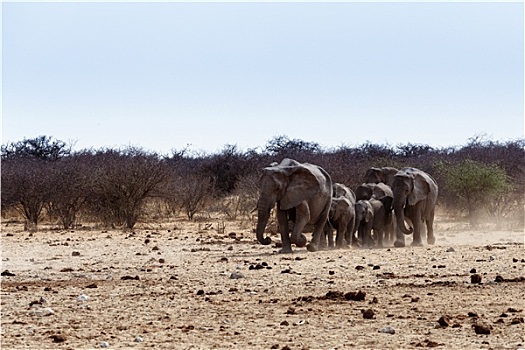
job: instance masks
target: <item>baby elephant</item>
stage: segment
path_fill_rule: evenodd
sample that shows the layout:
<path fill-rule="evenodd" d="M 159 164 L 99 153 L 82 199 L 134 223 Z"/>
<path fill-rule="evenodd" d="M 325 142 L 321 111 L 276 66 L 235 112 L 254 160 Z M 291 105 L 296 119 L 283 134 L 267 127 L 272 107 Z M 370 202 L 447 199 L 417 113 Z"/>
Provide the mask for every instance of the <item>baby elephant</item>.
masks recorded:
<path fill-rule="evenodd" d="M 383 247 L 383 240 L 385 231 L 385 227 L 389 225 L 389 221 L 392 220 L 392 215 L 389 215 L 392 209 L 392 204 L 393 198 L 389 196 L 384 196 L 379 199 L 373 198 L 366 200 L 360 200 L 356 203 L 355 210 L 356 220 L 355 225 L 358 235 L 358 239 L 362 246 L 367 247 L 374 247 L 376 238 L 378 247 Z M 371 236 L 373 230 L 375 238 Z"/>

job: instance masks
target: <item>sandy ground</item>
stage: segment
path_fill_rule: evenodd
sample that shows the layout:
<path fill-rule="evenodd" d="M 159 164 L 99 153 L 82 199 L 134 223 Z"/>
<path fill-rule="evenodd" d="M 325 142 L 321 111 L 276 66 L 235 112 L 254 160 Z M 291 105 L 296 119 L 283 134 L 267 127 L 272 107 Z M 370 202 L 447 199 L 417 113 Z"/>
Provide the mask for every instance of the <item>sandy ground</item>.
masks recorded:
<path fill-rule="evenodd" d="M 356 248 L 309 253 L 303 247 L 288 255 L 276 254 L 277 248 L 258 244 L 250 228 L 239 228 L 236 223 L 226 221 L 224 233 L 218 233 L 219 224 L 211 220 L 208 224 L 183 222 L 130 232 L 91 230 L 22 232 L 19 226 L 2 224 L 1 349 L 29 348 L 34 349 L 142 348 L 180 349 L 403 349 L 437 347 L 444 349 L 525 349 L 524 328 L 525 258 L 523 232 L 483 231 L 464 230 L 461 225 L 446 225 L 437 221 L 436 246 L 363 250 Z M 471 283 L 475 274 L 481 276 L 481 283 Z"/>

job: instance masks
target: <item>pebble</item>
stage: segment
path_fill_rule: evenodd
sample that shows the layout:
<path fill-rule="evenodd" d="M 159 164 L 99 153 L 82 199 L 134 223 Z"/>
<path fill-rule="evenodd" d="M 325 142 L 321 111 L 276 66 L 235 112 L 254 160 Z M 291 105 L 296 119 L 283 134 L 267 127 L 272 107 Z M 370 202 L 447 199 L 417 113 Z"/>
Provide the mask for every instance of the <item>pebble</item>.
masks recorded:
<path fill-rule="evenodd" d="M 84 294 L 80 294 L 77 298 L 76 300 L 79 302 L 89 301 L 88 300 L 90 299 L 89 296 L 88 296 Z"/>
<path fill-rule="evenodd" d="M 230 279 L 238 279 L 246 277 L 240 272 L 236 271 L 234 272 L 232 272 L 230 276 Z"/>
<path fill-rule="evenodd" d="M 472 276 L 471 274 L 471 283 L 473 284 L 477 284 L 481 283 L 482 279 L 481 275 L 477 274 L 473 274 Z"/>
<path fill-rule="evenodd" d="M 139 342 L 144 342 L 144 339 L 142 337 L 138 336 L 136 336 L 134 340 L 134 342 L 141 343 Z"/>
<path fill-rule="evenodd" d="M 104 341 L 105 342 L 101 342 L 100 345 L 100 347 L 105 348 L 109 347 L 109 343 Z"/>
<path fill-rule="evenodd" d="M 395 329 L 393 327 L 389 326 L 382 328 L 379 330 L 379 332 L 384 333 L 391 334 L 395 334 Z"/>
<path fill-rule="evenodd" d="M 55 313 L 51 308 L 47 307 L 46 308 L 42 308 L 33 310 L 30 311 L 30 315 L 37 316 L 41 316 L 39 317 L 52 315 Z"/>
<path fill-rule="evenodd" d="M 448 247 L 450 248 L 447 248 L 446 252 L 455 252 L 455 249 L 452 247 Z"/>
<path fill-rule="evenodd" d="M 374 317 L 375 313 L 372 309 L 369 309 L 365 310 L 361 310 L 362 314 L 363 314 L 363 318 L 368 319 L 372 319 Z"/>

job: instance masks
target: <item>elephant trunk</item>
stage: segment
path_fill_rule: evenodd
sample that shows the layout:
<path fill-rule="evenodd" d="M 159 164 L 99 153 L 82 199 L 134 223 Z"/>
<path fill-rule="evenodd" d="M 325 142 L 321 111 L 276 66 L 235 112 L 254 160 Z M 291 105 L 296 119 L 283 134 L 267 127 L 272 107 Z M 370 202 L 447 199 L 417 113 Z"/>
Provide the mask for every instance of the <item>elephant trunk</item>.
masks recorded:
<path fill-rule="evenodd" d="M 273 205 L 273 201 L 263 200 L 260 199 L 257 205 L 258 216 L 258 220 L 256 230 L 256 237 L 260 244 L 267 245 L 271 244 L 271 237 L 264 237 L 264 231 L 268 222 L 270 214 L 271 209 Z"/>
<path fill-rule="evenodd" d="M 404 205 L 407 199 L 403 196 L 394 196 L 394 211 L 396 219 L 397 225 L 403 234 L 404 233 L 405 235 L 409 235 L 413 233 L 413 229 L 411 228 L 407 228 L 405 224 Z"/>

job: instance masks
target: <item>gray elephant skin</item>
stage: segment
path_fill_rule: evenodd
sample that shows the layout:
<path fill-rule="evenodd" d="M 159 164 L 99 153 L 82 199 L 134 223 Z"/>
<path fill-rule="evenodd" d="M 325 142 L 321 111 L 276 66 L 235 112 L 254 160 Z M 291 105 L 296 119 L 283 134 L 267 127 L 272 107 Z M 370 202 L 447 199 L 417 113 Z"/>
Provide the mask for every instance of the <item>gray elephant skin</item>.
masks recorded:
<path fill-rule="evenodd" d="M 385 197 L 389 197 L 386 216 L 384 219 L 385 224 L 383 230 L 384 232 L 382 236 L 382 244 L 388 242 L 391 244 L 395 239 L 396 233 L 395 220 L 393 220 L 392 210 L 391 205 L 393 198 L 393 193 L 391 187 L 384 183 L 380 182 L 378 183 L 364 183 L 358 186 L 355 191 L 356 199 L 357 201 L 362 200 L 369 200 L 373 198 L 380 199 Z"/>
<path fill-rule="evenodd" d="M 391 187 L 393 182 L 393 179 L 399 170 L 397 168 L 389 167 L 383 167 L 379 168 L 375 167 L 370 167 L 367 171 L 364 178 L 364 183 L 384 183 Z"/>
<path fill-rule="evenodd" d="M 371 248 L 371 247 L 375 246 L 377 239 L 377 247 L 384 247 L 385 229 L 386 227 L 391 224 L 392 218 L 391 214 L 393 197 L 389 196 L 384 196 L 378 199 L 374 197 L 368 200 L 358 200 L 355 206 L 356 220 L 355 225 L 359 240 L 362 246 Z M 372 236 L 372 230 L 373 230 L 375 239 Z"/>
<path fill-rule="evenodd" d="M 336 182 L 333 186 L 333 196 L 329 214 L 329 219 L 325 228 L 325 232 L 328 238 L 328 247 L 334 247 L 333 236 L 333 229 L 337 231 L 335 247 L 339 248 L 347 246 L 352 244 L 352 239 L 354 230 L 355 218 L 355 211 L 356 197 L 353 191 L 345 185 Z"/>
<path fill-rule="evenodd" d="M 291 243 L 301 248 L 306 245 L 307 240 L 302 231 L 307 224 L 314 225 L 313 239 L 307 247 L 310 252 L 318 250 L 320 239 L 327 221 L 332 198 L 332 182 L 328 173 L 319 166 L 307 163 L 300 163 L 294 160 L 286 158 L 279 164 L 264 168 L 259 183 L 259 197 L 257 205 L 258 217 L 256 232 L 257 240 L 264 245 L 269 245 L 271 241 L 270 237 L 264 237 L 264 231 L 268 222 L 271 210 L 276 204 L 278 228 L 281 236 L 282 246 L 281 253 L 292 253 Z M 294 221 L 294 228 L 290 237 L 288 220 Z"/>
<path fill-rule="evenodd" d="M 413 234 L 413 246 L 422 246 L 421 231 L 423 223 L 426 223 L 427 235 L 427 244 L 435 244 L 435 239 L 433 229 L 433 223 L 438 194 L 438 186 L 436 182 L 430 175 L 423 171 L 415 168 L 402 168 L 394 177 L 392 185 L 392 189 L 394 196 L 393 207 L 398 228 L 403 234 L 408 235 Z M 401 247 L 405 246 L 404 235 L 397 235 L 394 245 L 397 247 Z M 412 227 L 407 227 L 405 223 L 407 218 L 412 224 Z"/>

